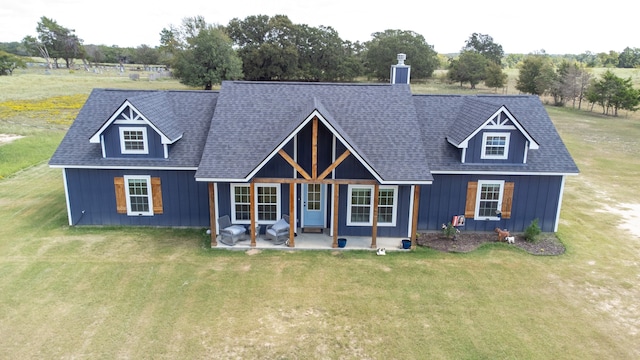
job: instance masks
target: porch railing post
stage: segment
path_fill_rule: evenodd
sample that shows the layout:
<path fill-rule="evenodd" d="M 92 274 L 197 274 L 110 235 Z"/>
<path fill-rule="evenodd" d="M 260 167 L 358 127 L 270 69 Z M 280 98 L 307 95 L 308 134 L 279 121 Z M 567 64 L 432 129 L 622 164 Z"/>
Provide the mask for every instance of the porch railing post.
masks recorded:
<path fill-rule="evenodd" d="M 338 214 L 339 192 L 340 184 L 334 184 L 333 189 L 333 217 L 332 221 L 333 233 L 333 239 L 332 248 L 338 248 L 338 241 L 337 243 L 338 236 Z"/>

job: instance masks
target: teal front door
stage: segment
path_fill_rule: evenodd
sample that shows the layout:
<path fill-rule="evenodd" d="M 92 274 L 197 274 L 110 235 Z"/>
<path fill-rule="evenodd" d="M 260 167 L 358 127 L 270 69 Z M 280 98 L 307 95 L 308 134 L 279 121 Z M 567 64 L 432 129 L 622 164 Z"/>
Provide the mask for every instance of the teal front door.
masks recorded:
<path fill-rule="evenodd" d="M 326 185 L 320 184 L 303 184 L 303 227 L 324 227 L 325 225 L 324 218 L 325 208 L 325 199 Z"/>

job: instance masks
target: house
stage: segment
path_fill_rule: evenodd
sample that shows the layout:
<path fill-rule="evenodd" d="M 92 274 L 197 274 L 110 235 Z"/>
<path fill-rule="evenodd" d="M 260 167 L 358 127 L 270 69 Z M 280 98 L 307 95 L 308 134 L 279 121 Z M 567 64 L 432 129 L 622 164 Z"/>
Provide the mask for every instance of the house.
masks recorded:
<path fill-rule="evenodd" d="M 228 214 L 234 224 L 251 226 L 272 224 L 286 214 L 291 214 L 290 246 L 295 246 L 294 232 L 319 230 L 332 234 L 335 248 L 337 236 L 371 236 L 374 248 L 378 236 L 415 238 L 416 230 L 439 230 L 443 223 L 452 222 L 468 231 L 490 231 L 499 227 L 521 232 L 536 218 L 544 232 L 557 231 L 565 179 L 579 171 L 537 96 L 463 95 L 433 95 L 411 94 L 409 83 L 410 68 L 401 61 L 391 68 L 392 84 L 260 82 L 226 81 L 219 91 L 151 91 L 94 89 L 50 161 L 50 166 L 62 169 L 70 225 L 112 225 L 204 227 L 212 229 L 212 245 L 216 246 L 217 218 Z"/>

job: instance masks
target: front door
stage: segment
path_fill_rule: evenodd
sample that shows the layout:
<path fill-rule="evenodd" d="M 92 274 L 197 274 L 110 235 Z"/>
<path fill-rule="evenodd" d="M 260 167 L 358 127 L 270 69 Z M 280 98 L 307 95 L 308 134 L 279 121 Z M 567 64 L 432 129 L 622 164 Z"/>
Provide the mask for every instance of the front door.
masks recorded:
<path fill-rule="evenodd" d="M 326 186 L 322 184 L 303 184 L 303 227 L 324 227 L 325 225 L 324 218 L 325 208 L 325 198 Z"/>

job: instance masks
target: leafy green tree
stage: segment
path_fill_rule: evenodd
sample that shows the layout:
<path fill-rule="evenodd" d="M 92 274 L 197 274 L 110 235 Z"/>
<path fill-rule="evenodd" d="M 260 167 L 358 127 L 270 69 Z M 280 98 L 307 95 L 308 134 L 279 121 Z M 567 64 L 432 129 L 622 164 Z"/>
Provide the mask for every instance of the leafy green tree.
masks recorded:
<path fill-rule="evenodd" d="M 26 64 L 24 60 L 20 57 L 0 50 L 0 76 L 5 75 L 12 75 L 13 71 L 18 68 L 26 68 Z"/>
<path fill-rule="evenodd" d="M 174 67 L 174 76 L 180 80 L 185 85 L 202 87 L 206 90 L 211 90 L 213 85 L 221 83 L 223 80 L 238 79 L 242 78 L 242 63 L 232 47 L 232 42 L 222 29 L 208 25 L 206 27 L 198 30 L 193 37 L 186 38 L 186 45 L 185 49 L 176 53 Z"/>
<path fill-rule="evenodd" d="M 389 81 L 390 77 L 390 66 L 394 63 L 398 53 L 404 53 L 407 57 L 406 64 L 411 66 L 411 76 L 415 78 L 425 79 L 430 77 L 438 66 L 439 63 L 436 51 L 426 41 L 423 36 L 412 31 L 394 30 L 386 30 L 383 32 L 377 32 L 373 34 L 373 39 L 365 44 L 367 48 L 365 59 L 367 70 L 374 77 L 382 81 Z"/>
<path fill-rule="evenodd" d="M 460 82 L 460 85 L 467 82 L 471 85 L 471 89 L 475 89 L 476 85 L 486 78 L 486 71 L 489 61 L 487 58 L 478 52 L 466 50 L 462 52 L 458 58 L 451 61 L 451 64 L 448 73 L 448 77 L 453 81 Z"/>
<path fill-rule="evenodd" d="M 53 63 L 58 67 L 57 59 L 62 59 L 66 62 L 66 67 L 70 68 L 73 63 L 74 59 L 80 58 L 84 58 L 85 54 L 81 39 L 74 34 L 75 30 L 68 29 L 60 25 L 54 20 L 43 16 L 38 23 L 36 30 L 38 34 L 38 40 L 39 44 L 35 46 L 42 47 L 47 50 L 48 54 L 53 59 Z M 42 54 L 42 49 L 38 51 Z M 32 41 L 32 38 L 27 39 Z"/>
<path fill-rule="evenodd" d="M 271 17 L 264 15 L 250 16 L 243 20 L 233 18 L 225 29 L 238 48 L 238 54 L 243 62 L 243 72 L 247 80 L 288 80 L 295 79 L 300 76 L 299 65 L 299 29 L 284 15 L 278 15 Z"/>
<path fill-rule="evenodd" d="M 634 68 L 640 66 L 640 48 L 633 48 L 627 47 L 618 55 L 618 68 Z"/>
<path fill-rule="evenodd" d="M 623 79 L 617 76 L 608 69 L 599 80 L 594 80 L 587 91 L 587 100 L 593 104 L 599 104 L 603 109 L 603 114 L 608 115 L 618 116 L 618 110 L 622 109 L 625 110 L 636 111 L 640 102 L 640 90 L 634 89 L 631 78 Z"/>
<path fill-rule="evenodd" d="M 619 55 L 617 52 L 613 51 L 609 51 L 609 53 L 602 52 L 597 54 L 598 61 L 600 65 L 600 66 L 604 67 L 613 68 L 617 67 L 619 62 Z"/>
<path fill-rule="evenodd" d="M 473 51 L 477 52 L 481 54 L 490 61 L 500 65 L 504 54 L 503 47 L 499 44 L 495 43 L 492 37 L 485 34 L 473 33 L 468 40 L 467 39 L 465 45 L 461 51 Z"/>
<path fill-rule="evenodd" d="M 519 66 L 519 75 L 516 84 L 516 89 L 522 92 L 537 95 L 541 95 L 548 91 L 556 77 L 554 68 L 548 56 L 543 54 L 534 54 L 526 57 Z"/>
<path fill-rule="evenodd" d="M 142 64 L 146 66 L 148 65 L 159 64 L 160 54 L 158 50 L 147 45 L 143 44 L 136 48 L 134 54 L 134 62 L 138 64 Z"/>
<path fill-rule="evenodd" d="M 486 72 L 484 82 L 486 86 L 492 88 L 496 89 L 504 87 L 509 76 L 502 70 L 502 66 L 498 64 L 494 63 L 489 63 L 486 69 Z"/>

